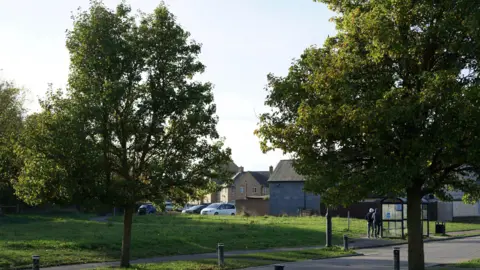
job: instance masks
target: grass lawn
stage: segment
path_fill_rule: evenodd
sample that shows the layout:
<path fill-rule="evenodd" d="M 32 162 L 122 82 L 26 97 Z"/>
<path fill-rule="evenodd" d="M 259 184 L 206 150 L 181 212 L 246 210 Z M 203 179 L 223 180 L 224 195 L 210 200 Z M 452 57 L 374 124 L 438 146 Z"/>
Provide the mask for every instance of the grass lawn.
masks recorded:
<path fill-rule="evenodd" d="M 296 251 L 277 252 L 269 253 L 256 253 L 234 256 L 232 257 L 239 258 L 243 258 L 256 259 L 277 261 L 288 262 L 301 261 L 315 259 L 320 259 L 338 257 L 355 254 L 354 250 L 345 251 L 337 246 L 333 248 L 329 248 L 315 249 Z"/>
<path fill-rule="evenodd" d="M 452 265 L 451 266 L 436 268 L 434 269 L 441 270 L 453 270 L 466 268 L 475 269 L 480 269 L 480 259 L 476 259 L 469 261 Z"/>
<path fill-rule="evenodd" d="M 228 257 L 224 259 L 226 264 L 224 269 L 235 269 L 274 264 L 284 262 L 302 261 L 312 259 L 319 259 L 337 257 L 356 254 L 352 251 L 344 251 L 337 247 L 332 248 L 284 252 L 262 253 L 255 253 Z M 207 270 L 220 269 L 217 265 L 216 259 L 205 259 L 207 260 L 189 261 L 181 261 L 151 264 L 137 265 L 130 269 L 146 270 L 167 269 L 190 269 Z M 99 268 L 96 270 L 107 270 L 113 268 Z"/>
<path fill-rule="evenodd" d="M 325 219 L 321 217 L 250 217 L 230 216 L 226 217 L 193 215 L 189 216 L 178 215 L 166 216 L 135 216 L 133 227 L 132 258 L 142 258 L 173 255 L 215 252 L 216 244 L 220 242 L 225 244 L 225 250 L 248 250 L 278 247 L 291 247 L 325 245 Z M 15 216 L 0 217 L 0 268 L 15 267 L 28 267 L 31 262 L 31 255 L 40 255 L 42 266 L 119 260 L 123 225 L 119 216 L 110 223 L 90 221 L 84 216 Z M 365 220 L 351 219 L 351 230 L 347 233 L 347 219 L 333 218 L 333 226 L 334 244 L 341 244 L 342 235 L 346 233 L 351 237 L 357 237 L 365 233 Z M 480 229 L 480 224 L 447 224 L 447 231 Z"/>
<path fill-rule="evenodd" d="M 275 261 L 259 260 L 246 259 L 226 258 L 225 263 L 226 263 L 224 268 L 218 267 L 216 259 L 209 259 L 194 261 L 180 261 L 161 263 L 151 264 L 135 265 L 127 269 L 136 270 L 229 270 L 260 266 L 273 264 L 277 263 Z M 98 268 L 95 270 L 110 270 L 114 268 Z"/>

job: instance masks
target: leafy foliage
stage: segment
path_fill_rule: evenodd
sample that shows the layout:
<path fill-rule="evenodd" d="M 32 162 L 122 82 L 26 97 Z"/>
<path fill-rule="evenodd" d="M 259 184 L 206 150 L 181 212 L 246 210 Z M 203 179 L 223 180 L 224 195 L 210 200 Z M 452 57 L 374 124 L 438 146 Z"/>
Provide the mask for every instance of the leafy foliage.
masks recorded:
<path fill-rule="evenodd" d="M 449 198 L 449 190 L 463 190 L 471 200 L 478 200 L 480 189 L 476 182 L 476 172 L 480 163 L 480 96 L 478 75 L 480 8 L 470 0 L 450 1 L 383 0 L 379 1 L 322 0 L 339 15 L 333 19 L 338 29 L 338 35 L 327 39 L 323 47 L 307 49 L 292 66 L 286 78 L 269 75 L 269 93 L 266 104 L 274 110 L 263 115 L 257 133 L 261 139 L 264 152 L 276 148 L 295 154 L 297 171 L 307 177 L 306 189 L 321 194 L 324 202 L 332 204 L 350 204 L 371 195 L 407 196 L 412 206 L 420 202 L 421 196 L 433 193 L 442 198 Z M 419 209 L 409 207 L 409 240 L 420 237 L 413 232 L 419 223 Z M 422 269 L 423 250 L 413 251 L 409 252 L 410 269 Z"/>
<path fill-rule="evenodd" d="M 13 204 L 16 200 L 11 182 L 16 180 L 22 165 L 22 161 L 14 151 L 14 143 L 22 129 L 23 123 L 23 116 L 24 112 L 22 91 L 9 82 L 1 81 L 0 84 L 0 204 Z"/>
<path fill-rule="evenodd" d="M 128 266 L 133 208 L 137 202 L 147 200 L 182 199 L 185 195 L 194 194 L 196 190 L 208 188 L 212 179 L 230 179 L 230 174 L 226 168 L 231 159 L 229 149 L 225 147 L 216 130 L 217 119 L 211 84 L 194 81 L 194 76 L 203 72 L 205 67 L 198 59 L 201 47 L 198 43 L 189 40 L 189 34 L 175 22 L 175 18 L 162 3 L 152 14 L 140 14 L 137 19 L 131 13 L 130 7 L 123 2 L 112 11 L 98 1 L 92 1 L 89 9 L 73 16 L 74 27 L 67 35 L 67 45 L 71 61 L 68 92 L 52 92 L 42 105 L 43 112 L 30 116 L 18 151 L 28 160 L 16 187 L 17 193 L 31 205 L 47 201 L 63 202 L 96 201 L 125 208 L 124 233 L 122 252 L 122 266 Z"/>

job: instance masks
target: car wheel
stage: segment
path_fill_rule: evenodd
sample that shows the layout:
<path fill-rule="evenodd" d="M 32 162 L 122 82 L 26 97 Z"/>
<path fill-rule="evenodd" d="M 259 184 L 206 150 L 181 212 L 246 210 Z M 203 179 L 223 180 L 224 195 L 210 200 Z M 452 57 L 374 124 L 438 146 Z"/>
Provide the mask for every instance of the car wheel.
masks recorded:
<path fill-rule="evenodd" d="M 235 216 L 235 213 L 230 214 L 233 216 Z"/>
<path fill-rule="evenodd" d="M 215 212 L 214 215 L 218 215 L 218 212 Z"/>

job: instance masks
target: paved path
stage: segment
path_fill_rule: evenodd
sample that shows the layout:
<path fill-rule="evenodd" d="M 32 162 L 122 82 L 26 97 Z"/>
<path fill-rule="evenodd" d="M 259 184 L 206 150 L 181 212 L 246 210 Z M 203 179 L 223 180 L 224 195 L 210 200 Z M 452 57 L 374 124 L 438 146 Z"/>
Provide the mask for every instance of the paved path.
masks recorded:
<path fill-rule="evenodd" d="M 216 258 L 218 254 L 214 253 L 205 253 L 203 254 L 180 255 L 174 256 L 166 256 L 133 260 L 132 259 L 131 264 L 137 264 L 154 263 L 174 261 L 188 261 L 205 259 Z M 295 251 L 313 249 L 323 248 L 326 246 L 322 245 L 322 246 L 301 247 L 293 248 L 277 248 L 258 250 L 248 250 L 228 251 L 228 246 L 225 254 L 226 257 L 231 256 L 255 253 L 268 253 L 284 251 Z M 105 262 L 103 263 L 95 263 L 72 265 L 67 265 L 55 267 L 43 268 L 41 269 L 58 270 L 72 270 L 89 269 L 101 267 L 119 266 L 119 262 Z M 349 247 L 354 248 L 362 248 L 380 245 L 393 245 L 395 242 L 391 240 L 362 238 L 353 240 Z"/>
<path fill-rule="evenodd" d="M 301 262 L 289 263 L 285 263 L 285 270 L 295 269 L 304 270 L 323 270 L 331 269 L 366 270 L 370 269 L 375 270 L 392 269 L 393 265 L 393 256 L 392 247 L 380 247 L 382 248 L 363 249 L 360 251 L 365 256 L 358 256 L 320 260 L 313 260 Z M 444 241 L 429 242 L 425 244 L 425 258 L 426 266 L 430 267 L 441 264 L 449 264 L 461 262 L 480 257 L 480 237 L 472 237 L 470 238 L 456 239 Z M 407 269 L 407 245 L 400 245 L 401 251 L 401 269 Z M 248 268 L 248 270 L 271 270 L 273 266 Z"/>

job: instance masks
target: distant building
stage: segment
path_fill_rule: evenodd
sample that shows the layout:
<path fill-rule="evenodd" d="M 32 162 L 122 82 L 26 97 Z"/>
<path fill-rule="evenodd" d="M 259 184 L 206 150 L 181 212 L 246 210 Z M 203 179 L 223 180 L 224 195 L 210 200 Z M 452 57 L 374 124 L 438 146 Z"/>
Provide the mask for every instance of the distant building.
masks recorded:
<path fill-rule="evenodd" d="M 192 204 L 209 203 L 223 202 L 222 197 L 222 190 L 223 190 L 222 186 L 224 186 L 223 182 L 221 180 L 213 179 L 212 179 L 219 187 L 218 191 L 208 194 L 206 196 L 199 200 L 195 200 L 188 202 Z M 240 168 L 233 162 L 231 162 L 228 166 L 228 170 L 231 174 L 233 178 L 238 172 Z"/>
<path fill-rule="evenodd" d="M 268 181 L 270 191 L 269 204 L 269 215 L 280 215 L 284 214 L 291 215 L 296 215 L 299 213 L 299 209 L 313 210 L 316 214 L 320 212 L 320 196 L 310 193 L 304 191 L 305 178 L 297 173 L 293 167 L 293 160 L 281 160 L 276 167 Z"/>

